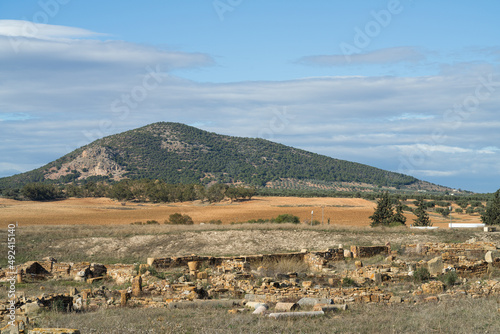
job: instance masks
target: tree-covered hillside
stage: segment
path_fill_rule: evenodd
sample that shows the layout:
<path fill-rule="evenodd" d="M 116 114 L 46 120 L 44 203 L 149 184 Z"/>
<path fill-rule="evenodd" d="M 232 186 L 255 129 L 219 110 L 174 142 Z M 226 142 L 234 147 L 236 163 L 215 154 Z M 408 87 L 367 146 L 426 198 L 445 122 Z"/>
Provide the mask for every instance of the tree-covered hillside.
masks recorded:
<path fill-rule="evenodd" d="M 145 178 L 162 180 L 168 183 L 208 183 L 214 181 L 226 183 L 243 183 L 256 186 L 263 186 L 268 182 L 284 179 L 311 180 L 318 180 L 330 182 L 354 182 L 385 186 L 401 186 L 408 185 L 419 181 L 411 176 L 386 171 L 365 165 L 332 158 L 261 139 L 233 137 L 212 133 L 182 124 L 161 122 L 100 139 L 36 170 L 6 178 L 0 179 L 0 187 L 5 187 L 49 180 L 56 183 L 65 183 L 87 179 L 92 180 L 121 179 L 125 178 L 138 179 Z"/>

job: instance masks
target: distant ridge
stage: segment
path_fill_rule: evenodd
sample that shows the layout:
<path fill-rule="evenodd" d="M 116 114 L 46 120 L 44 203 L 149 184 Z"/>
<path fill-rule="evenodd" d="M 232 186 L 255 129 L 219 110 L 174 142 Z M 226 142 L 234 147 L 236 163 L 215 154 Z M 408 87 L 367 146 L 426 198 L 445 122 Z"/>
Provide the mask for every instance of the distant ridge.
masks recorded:
<path fill-rule="evenodd" d="M 160 179 L 170 183 L 202 183 L 207 184 L 215 181 L 231 184 L 246 184 L 260 187 L 283 188 L 294 187 L 328 189 L 361 188 L 366 189 L 378 187 L 422 190 L 446 191 L 451 189 L 421 181 L 411 176 L 387 171 L 366 165 L 332 158 L 261 139 L 236 137 L 217 134 L 179 123 L 159 122 L 97 140 L 70 153 L 42 167 L 32 171 L 0 179 L 0 187 L 18 187 L 31 182 L 51 182 L 59 184 L 84 181 L 117 181 L 123 179 Z"/>

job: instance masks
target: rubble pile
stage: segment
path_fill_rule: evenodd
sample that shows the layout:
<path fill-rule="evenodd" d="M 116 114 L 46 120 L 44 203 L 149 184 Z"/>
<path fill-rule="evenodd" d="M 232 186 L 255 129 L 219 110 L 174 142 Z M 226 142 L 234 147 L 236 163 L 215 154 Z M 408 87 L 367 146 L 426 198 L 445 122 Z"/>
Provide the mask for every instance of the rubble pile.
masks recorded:
<path fill-rule="evenodd" d="M 159 307 L 174 308 L 210 306 L 223 304 L 232 307 L 231 313 L 243 312 L 245 305 L 257 314 L 275 314 L 271 317 L 282 317 L 279 313 L 293 313 L 297 316 L 316 315 L 344 310 L 352 303 L 412 303 L 426 301 L 438 301 L 444 298 L 463 296 L 476 298 L 493 295 L 500 296 L 500 281 L 493 279 L 485 279 L 492 270 L 500 267 L 500 258 L 494 244 L 480 242 L 460 244 L 429 243 L 402 247 L 407 253 L 436 256 L 429 260 L 403 260 L 401 254 L 391 250 L 391 245 L 363 247 L 351 246 L 348 250 L 341 247 L 318 251 L 228 257 L 190 256 L 180 257 L 148 258 L 146 264 L 135 264 L 61 263 L 51 257 L 38 261 L 30 261 L 16 267 L 19 274 L 16 279 L 27 282 L 50 280 L 72 280 L 83 283 L 79 288 L 71 287 L 67 293 L 49 294 L 28 297 L 21 293 L 17 296 L 12 307 L 12 300 L 0 301 L 0 316 L 3 320 L 2 326 L 7 322 L 12 308 L 15 309 L 16 321 L 26 324 L 44 310 L 58 310 L 64 312 L 86 312 L 106 308 L 133 307 Z M 285 273 L 265 267 L 272 266 L 285 260 L 291 260 L 305 265 L 309 270 L 295 270 L 291 266 Z M 412 286 L 412 277 L 418 268 L 427 268 L 432 280 Z M 455 272 L 458 280 L 457 284 L 448 285 L 438 279 L 448 272 Z M 414 291 L 401 292 L 390 287 L 406 282 Z M 383 254 L 382 261 L 369 265 L 371 257 Z M 127 288 L 111 290 L 105 287 L 109 284 L 124 285 Z M 0 270 L 0 281 L 8 280 L 6 270 Z M 85 284 L 98 281 L 100 286 Z M 479 254 L 484 259 L 478 260 Z"/>

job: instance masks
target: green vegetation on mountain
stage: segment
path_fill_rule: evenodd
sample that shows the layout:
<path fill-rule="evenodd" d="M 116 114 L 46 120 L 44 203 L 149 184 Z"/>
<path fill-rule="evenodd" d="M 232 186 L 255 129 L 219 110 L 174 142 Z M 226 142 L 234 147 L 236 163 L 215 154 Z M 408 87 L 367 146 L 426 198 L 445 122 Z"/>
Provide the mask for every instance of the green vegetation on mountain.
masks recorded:
<path fill-rule="evenodd" d="M 380 169 L 357 163 L 336 159 L 275 143 L 262 139 L 233 137 L 212 133 L 182 124 L 160 122 L 103 138 L 76 150 L 36 170 L 6 178 L 0 179 L 0 188 L 13 188 L 34 182 L 50 182 L 60 184 L 89 181 L 111 181 L 125 178 L 161 180 L 167 183 L 204 184 L 215 182 L 230 184 L 242 183 L 258 187 L 274 182 L 278 184 L 284 180 L 296 180 L 331 183 L 336 182 L 350 182 L 385 187 L 399 187 L 411 185 L 420 181 L 413 177 Z"/>

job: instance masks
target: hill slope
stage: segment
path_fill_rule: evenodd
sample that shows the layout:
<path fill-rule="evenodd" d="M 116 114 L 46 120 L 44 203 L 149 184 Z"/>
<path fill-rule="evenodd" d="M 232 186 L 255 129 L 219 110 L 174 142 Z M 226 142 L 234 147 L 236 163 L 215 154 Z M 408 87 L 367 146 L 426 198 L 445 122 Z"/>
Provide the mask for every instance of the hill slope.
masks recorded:
<path fill-rule="evenodd" d="M 38 169 L 6 178 L 0 179 L 0 186 L 7 187 L 18 186 L 29 182 L 52 181 L 56 183 L 67 183 L 76 180 L 119 180 L 125 178 L 137 179 L 141 178 L 160 179 L 170 183 L 208 183 L 214 181 L 229 183 L 243 183 L 261 186 L 282 184 L 285 180 L 314 184 L 351 183 L 391 187 L 413 187 L 424 184 L 413 177 L 387 171 L 361 164 L 332 158 L 260 139 L 233 137 L 212 133 L 182 124 L 160 122 L 100 139 L 76 150 Z"/>

